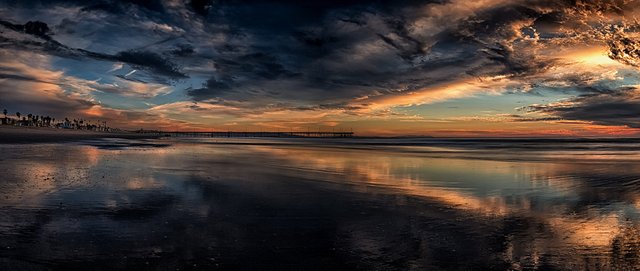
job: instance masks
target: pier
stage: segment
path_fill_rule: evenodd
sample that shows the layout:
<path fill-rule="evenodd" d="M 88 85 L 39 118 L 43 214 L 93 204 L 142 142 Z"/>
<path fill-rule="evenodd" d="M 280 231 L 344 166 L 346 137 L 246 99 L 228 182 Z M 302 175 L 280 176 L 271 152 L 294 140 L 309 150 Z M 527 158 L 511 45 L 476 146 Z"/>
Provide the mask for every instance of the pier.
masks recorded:
<path fill-rule="evenodd" d="M 175 131 L 160 131 L 140 130 L 136 133 L 152 134 L 169 137 L 205 137 L 209 138 L 224 137 L 234 138 L 241 137 L 269 137 L 292 138 L 351 138 L 355 134 L 352 132 L 326 132 L 318 131 L 296 132 L 236 132 L 228 131 L 224 132 L 220 131 L 208 132 L 197 132 Z"/>

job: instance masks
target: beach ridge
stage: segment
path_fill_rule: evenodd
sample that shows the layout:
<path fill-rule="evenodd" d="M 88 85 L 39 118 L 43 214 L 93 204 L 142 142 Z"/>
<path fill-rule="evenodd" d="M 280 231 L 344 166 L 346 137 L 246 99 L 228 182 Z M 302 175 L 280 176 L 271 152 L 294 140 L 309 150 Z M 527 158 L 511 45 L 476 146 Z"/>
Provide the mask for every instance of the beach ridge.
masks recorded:
<path fill-rule="evenodd" d="M 83 130 L 67 129 L 63 129 L 44 127 L 27 127 L 5 126 L 0 126 L 0 144 L 29 143 L 63 142 L 68 141 L 109 138 L 138 139 L 151 139 L 160 137 L 161 136 L 150 134 L 141 134 L 133 132 L 124 131 L 112 132 L 102 132 Z"/>

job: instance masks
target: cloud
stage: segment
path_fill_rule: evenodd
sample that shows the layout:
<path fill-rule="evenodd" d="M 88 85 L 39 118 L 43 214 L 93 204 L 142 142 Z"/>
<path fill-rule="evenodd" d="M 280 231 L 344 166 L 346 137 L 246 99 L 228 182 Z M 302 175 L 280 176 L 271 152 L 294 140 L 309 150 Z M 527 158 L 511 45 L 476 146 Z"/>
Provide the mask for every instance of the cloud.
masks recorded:
<path fill-rule="evenodd" d="M 498 95 L 552 91 L 576 95 L 574 106 L 596 105 L 583 96 L 597 94 L 596 90 L 621 89 L 639 79 L 633 72 L 640 64 L 638 25 L 633 19 L 639 12 L 637 1 L 600 0 L 588 1 L 510 0 L 452 1 L 306 1 L 302 3 L 287 1 L 211 1 L 207 0 L 101 1 L 56 0 L 52 1 L 6 1 L 6 9 L 0 11 L 0 42 L 4 51 L 17 50 L 69 59 L 106 62 L 107 75 L 56 68 L 65 71 L 63 78 L 77 78 L 54 81 L 61 86 L 129 98 L 147 99 L 150 104 L 198 104 L 198 115 L 204 119 L 220 113 L 220 105 L 237 116 L 251 113 L 275 119 L 280 112 L 300 112 L 331 116 L 385 117 L 394 116 L 405 106 L 425 105 L 483 94 Z M 551 116 L 522 117 L 522 123 L 561 118 L 590 121 L 596 118 L 582 113 L 575 115 L 540 109 L 534 111 Z M 0 71 L 0 77 L 7 81 L 39 81 L 27 74 Z M 620 124 L 628 120 L 633 127 L 633 119 L 621 118 Z M 198 124 L 194 116 L 188 120 Z M 597 121 L 614 125 L 612 121 Z M 633 99 L 623 95 L 620 99 Z M 326 118 L 322 122 L 336 121 Z"/>
<path fill-rule="evenodd" d="M 612 37 L 607 40 L 607 45 L 609 46 L 609 50 L 608 55 L 610 58 L 625 64 L 633 66 L 638 67 L 640 66 L 640 41 L 633 37 L 625 33 L 623 29 L 616 29 L 615 33 Z"/>
<path fill-rule="evenodd" d="M 121 69 L 125 66 L 124 65 L 123 63 L 114 63 L 111 69 L 106 72 L 110 73 Z"/>
<path fill-rule="evenodd" d="M 213 6 L 213 0 L 190 0 L 189 3 L 190 7 L 194 10 L 193 11 L 202 16 L 207 16 L 209 12 L 209 11 Z"/>
<path fill-rule="evenodd" d="M 145 69 L 154 74 L 174 79 L 181 79 L 189 77 L 181 72 L 176 65 L 164 57 L 156 53 L 142 50 L 124 51 L 118 53 L 114 55 L 69 47 L 56 41 L 48 34 L 49 29 L 46 23 L 36 21 L 34 22 L 30 21 L 23 25 L 15 24 L 5 21 L 0 21 L 0 25 L 19 34 L 24 33 L 25 35 L 15 37 L 7 35 L 0 36 L 0 40 L 13 49 L 35 51 L 41 51 L 41 52 L 58 56 L 72 58 L 89 58 L 97 60 L 117 62 L 123 62 L 140 69 Z M 40 39 L 30 39 L 29 36 L 34 36 Z"/>
<path fill-rule="evenodd" d="M 523 111 L 533 113 L 541 113 L 562 120 L 574 120 L 585 121 L 600 125 L 627 126 L 633 128 L 640 128 L 640 117 L 638 113 L 640 109 L 640 90 L 636 87 L 623 87 L 625 88 L 614 89 L 597 93 L 584 94 L 564 101 L 554 103 L 538 105 L 532 105 L 522 108 Z"/>
<path fill-rule="evenodd" d="M 0 57 L 1 61 L 0 68 L 2 75 L 0 81 L 0 103 L 13 112 L 20 111 L 24 113 L 29 112 L 40 114 L 47 114 L 57 116 L 62 116 L 71 113 L 89 109 L 97 103 L 90 99 L 84 98 L 81 94 L 75 93 L 67 93 L 58 83 L 65 76 L 60 72 L 50 71 L 48 68 L 49 62 L 49 58 L 45 56 L 31 54 L 22 52 L 1 52 Z"/>
<path fill-rule="evenodd" d="M 454 82 L 450 82 L 409 92 L 402 92 L 395 95 L 381 95 L 370 97 L 365 97 L 358 99 L 355 104 L 359 104 L 362 108 L 366 109 L 365 112 L 402 106 L 421 105 L 468 96 L 481 93 L 490 94 L 498 94 L 503 91 L 511 84 L 516 84 L 505 77 L 487 78 L 477 78 L 471 77 Z"/>
<path fill-rule="evenodd" d="M 242 18 L 264 18 L 274 10 L 306 14 L 304 8 L 283 7 L 277 3 L 266 2 L 259 6 L 273 6 L 274 9 L 250 9 L 246 6 L 220 6 L 218 21 L 232 25 L 250 47 L 242 47 L 213 59 L 216 68 L 211 77 L 202 87 L 189 89 L 187 93 L 196 101 L 218 98 L 243 100 L 255 93 L 265 94 L 258 99 L 271 104 L 275 100 L 288 103 L 319 103 L 352 104 L 355 98 L 390 95 L 389 100 L 405 94 L 409 100 L 418 90 L 436 88 L 444 83 L 462 80 L 468 76 L 483 77 L 506 76 L 521 77 L 539 74 L 556 65 L 555 59 L 538 54 L 538 48 L 543 46 L 538 33 L 532 28 L 536 20 L 549 12 L 512 1 L 485 1 L 475 4 L 462 1 L 451 2 L 399 3 L 395 5 L 354 3 L 350 5 L 322 6 L 328 10 L 314 12 L 314 16 L 300 20 L 299 24 L 284 26 L 280 24 L 281 17 L 271 19 L 271 25 L 250 23 Z M 462 92 L 457 97 L 474 95 L 474 91 Z M 425 99 L 434 100 L 446 100 L 435 96 Z M 279 94 L 274 98 L 267 97 L 273 93 Z M 419 100 L 406 104 L 420 104 Z"/>
<path fill-rule="evenodd" d="M 183 78 L 188 77 L 179 70 L 176 65 L 156 53 L 144 51 L 128 51 L 124 52 L 121 52 L 117 54 L 112 58 L 129 64 L 134 67 L 142 69 L 147 68 L 153 73 L 160 75 L 165 76 L 172 78 Z"/>

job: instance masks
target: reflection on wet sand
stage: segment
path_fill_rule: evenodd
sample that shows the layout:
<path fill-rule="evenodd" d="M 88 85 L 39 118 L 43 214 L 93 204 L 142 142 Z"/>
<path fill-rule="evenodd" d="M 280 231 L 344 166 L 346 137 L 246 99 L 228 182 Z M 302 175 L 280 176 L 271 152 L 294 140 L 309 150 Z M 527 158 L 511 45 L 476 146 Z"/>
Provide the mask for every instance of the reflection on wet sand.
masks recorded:
<path fill-rule="evenodd" d="M 172 269 L 188 266 L 194 269 L 360 269 L 364 270 L 411 269 L 536 269 L 585 270 L 634 269 L 640 262 L 640 240 L 639 235 L 640 170 L 633 167 L 634 161 L 611 161 L 601 158 L 572 160 L 565 154 L 559 161 L 550 153 L 536 153 L 545 159 L 534 162 L 522 162 L 524 155 L 501 153 L 501 159 L 461 158 L 458 150 L 442 153 L 407 152 L 406 148 L 336 148 L 315 144 L 274 144 L 261 140 L 234 142 L 164 140 L 157 142 L 91 142 L 83 144 L 35 145 L 0 145 L 3 154 L 0 168 L 7 176 L 0 184 L 0 266 L 41 267 L 65 270 L 80 269 L 88 263 L 106 269 Z"/>
<path fill-rule="evenodd" d="M 578 213 L 569 206 L 573 199 L 582 199 L 575 193 L 581 193 L 590 183 L 581 183 L 581 177 L 563 178 L 568 173 L 583 173 L 572 164 L 556 164 L 520 163 L 516 166 L 509 162 L 475 160 L 475 161 L 452 159 L 424 159 L 420 157 L 395 157 L 379 152 L 376 157 L 367 159 L 367 163 L 360 163 L 363 154 L 357 152 L 351 155 L 334 156 L 331 152 L 311 151 L 300 149 L 288 150 L 257 147 L 258 151 L 271 153 L 274 157 L 288 157 L 288 165 L 300 170 L 335 172 L 349 172 L 350 182 L 360 182 L 368 187 L 383 187 L 402 194 L 424 197 L 441 205 L 478 215 L 493 217 L 518 216 L 547 227 L 551 238 L 543 235 L 535 237 L 535 232 L 527 234 L 526 238 L 541 238 L 543 244 L 532 246 L 530 251 L 524 251 L 519 254 L 534 255 L 564 255 L 563 264 L 567 264 L 566 260 L 576 260 L 566 268 L 582 267 L 579 262 L 584 260 L 576 249 L 599 257 L 608 256 L 611 251 L 613 241 L 629 233 L 621 230 L 631 227 L 625 217 L 620 217 L 618 209 L 611 209 L 609 204 L 623 204 L 619 207 L 630 207 L 637 214 L 637 201 L 640 197 L 635 193 L 621 193 L 615 195 L 620 202 L 612 201 L 603 206 L 580 206 L 585 209 Z M 508 244 L 511 248 L 509 259 L 516 267 L 520 259 L 513 259 L 513 244 Z M 444 177 L 453 179 L 457 183 L 448 185 L 438 180 Z M 539 243 L 541 240 L 515 240 L 516 242 Z M 539 197 L 546 197 L 547 202 L 531 202 Z M 531 267 L 537 267 L 541 264 L 539 260 L 533 260 Z M 606 262 L 599 262 L 598 266 L 607 266 Z M 550 243 L 555 243 L 552 247 L 546 246 Z M 614 175 L 620 172 L 609 172 Z"/>
<path fill-rule="evenodd" d="M 59 145 L 50 145 L 42 144 L 35 147 L 24 145 L 17 145 L 11 148 L 3 148 L 2 157 L 4 181 L 2 185 L 4 198 L 0 200 L 0 207 L 5 203 L 13 204 L 17 201 L 21 201 L 21 204 L 38 204 L 30 201 L 39 199 L 38 194 L 51 192 L 61 186 L 87 184 L 91 181 L 87 174 L 87 170 L 97 164 L 100 154 L 96 148 L 90 147 L 84 147 L 79 151 L 67 152 L 67 147 Z"/>

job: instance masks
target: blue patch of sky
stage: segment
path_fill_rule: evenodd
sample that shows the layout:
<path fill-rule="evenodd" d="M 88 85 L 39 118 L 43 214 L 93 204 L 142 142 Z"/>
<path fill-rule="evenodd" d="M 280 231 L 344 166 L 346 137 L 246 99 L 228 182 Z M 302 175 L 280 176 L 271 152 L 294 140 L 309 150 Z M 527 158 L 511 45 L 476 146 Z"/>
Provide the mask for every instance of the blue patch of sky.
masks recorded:
<path fill-rule="evenodd" d="M 476 116 L 504 114 L 520 114 L 517 108 L 534 104 L 545 104 L 576 96 L 572 93 L 555 91 L 547 88 L 539 88 L 534 91 L 528 92 L 523 92 L 519 91 L 513 92 L 509 92 L 500 95 L 484 94 L 477 95 L 470 97 L 459 98 L 431 104 L 406 107 L 396 109 L 397 112 L 413 115 L 419 115 L 429 119 L 436 119 L 454 117 Z"/>
<path fill-rule="evenodd" d="M 136 97 L 126 96 L 115 93 L 93 91 L 92 96 L 103 105 L 115 109 L 146 109 L 152 106 L 166 104 L 181 101 L 187 101 L 191 98 L 185 93 L 188 88 L 201 88 L 209 77 L 196 75 L 189 78 L 176 81 L 171 81 L 169 87 L 172 89 L 168 93 L 152 97 Z M 113 68 L 115 63 L 113 62 L 82 59 L 82 60 L 75 59 L 59 58 L 55 57 L 52 61 L 52 70 L 64 71 L 65 76 L 70 76 L 86 80 L 94 81 L 99 80 L 99 84 L 112 84 L 122 80 L 115 76 L 124 76 L 134 70 L 128 65 L 124 64 L 122 68 L 110 72 Z M 129 76 L 134 77 L 138 74 L 146 73 L 143 71 L 139 71 Z"/>

